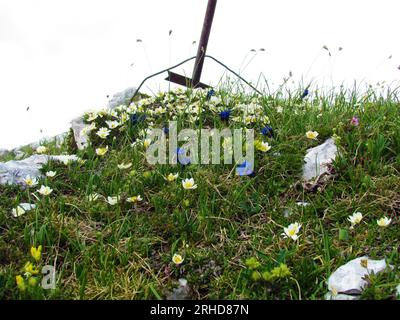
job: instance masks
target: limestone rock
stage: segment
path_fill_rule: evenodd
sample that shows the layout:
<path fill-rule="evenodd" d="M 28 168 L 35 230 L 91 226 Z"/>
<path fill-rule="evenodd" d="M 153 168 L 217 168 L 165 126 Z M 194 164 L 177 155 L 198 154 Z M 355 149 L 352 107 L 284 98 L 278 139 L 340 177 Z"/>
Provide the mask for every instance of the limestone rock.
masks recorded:
<path fill-rule="evenodd" d="M 89 143 L 89 139 L 88 135 L 84 132 L 82 130 L 88 125 L 84 123 L 82 116 L 74 119 L 71 122 L 71 127 L 73 131 L 75 142 L 79 150 L 85 149 L 88 145 Z"/>
<path fill-rule="evenodd" d="M 119 106 L 120 105 L 129 105 L 131 99 L 135 93 L 137 89 L 134 87 L 130 87 L 126 89 L 113 95 L 111 99 L 108 103 L 108 107 L 109 109 L 113 109 Z"/>
<path fill-rule="evenodd" d="M 318 176 L 323 173 L 328 172 L 328 168 L 327 165 L 331 163 L 336 157 L 338 153 L 338 149 L 334 142 L 333 138 L 329 138 L 322 144 L 316 147 L 307 150 L 307 153 L 304 159 L 305 163 L 303 167 L 303 179 L 308 181 Z"/>
<path fill-rule="evenodd" d="M 179 287 L 173 290 L 174 291 L 167 296 L 167 300 L 189 300 L 190 298 L 190 287 L 189 287 L 186 279 L 179 279 Z"/>
<path fill-rule="evenodd" d="M 60 155 L 56 156 L 48 155 L 38 155 L 36 154 L 22 160 L 12 160 L 4 163 L 0 161 L 0 184 L 17 184 L 24 185 L 23 179 L 28 175 L 32 178 L 37 178 L 41 177 L 40 168 L 46 163 L 50 160 L 53 160 L 62 162 L 71 161 L 76 161 L 80 159 L 74 155 Z"/>
<path fill-rule="evenodd" d="M 352 260 L 340 267 L 333 273 L 331 275 L 328 280 L 328 288 L 330 292 L 329 298 L 335 300 L 352 299 L 348 297 L 343 297 L 349 295 L 353 297 L 361 294 L 363 288 L 367 285 L 367 281 L 363 278 L 367 275 L 372 273 L 376 274 L 385 270 L 387 265 L 384 259 L 380 260 L 372 260 L 364 256 Z"/>
<path fill-rule="evenodd" d="M 11 152 L 9 150 L 5 149 L 0 149 L 0 157 L 3 157 L 9 154 Z"/>

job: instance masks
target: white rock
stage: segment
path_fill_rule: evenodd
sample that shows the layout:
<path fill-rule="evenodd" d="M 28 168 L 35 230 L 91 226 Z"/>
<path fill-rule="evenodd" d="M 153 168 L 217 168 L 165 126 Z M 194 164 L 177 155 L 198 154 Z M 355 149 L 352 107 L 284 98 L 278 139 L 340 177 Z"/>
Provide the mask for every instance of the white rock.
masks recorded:
<path fill-rule="evenodd" d="M 85 134 L 81 131 L 88 125 L 86 124 L 85 124 L 82 117 L 74 118 L 71 122 L 71 127 L 73 131 L 75 141 L 78 149 L 80 150 L 84 149 L 88 146 L 89 142 L 89 138 L 87 134 Z"/>
<path fill-rule="evenodd" d="M 59 162 L 72 161 L 76 161 L 80 159 L 74 155 L 60 155 L 56 156 L 42 155 L 38 155 L 36 154 L 22 160 L 12 160 L 4 163 L 0 161 L 0 184 L 17 184 L 24 185 L 23 179 L 28 175 L 32 178 L 37 178 L 41 177 L 40 168 L 46 163 L 50 160 L 61 161 Z"/>
<path fill-rule="evenodd" d="M 14 217 L 18 217 L 27 212 L 36 208 L 36 206 L 35 204 L 25 203 L 21 203 L 16 207 L 18 207 L 22 208 L 23 212 L 18 211 L 18 208 L 14 208 L 12 211 L 12 214 Z"/>
<path fill-rule="evenodd" d="M 338 153 L 338 149 L 334 142 L 333 138 L 329 138 L 322 144 L 316 147 L 307 150 L 307 153 L 304 159 L 305 163 L 303 167 L 303 179 L 307 181 L 312 179 L 328 171 L 327 164 L 331 163 L 336 157 Z"/>
<path fill-rule="evenodd" d="M 400 299 L 400 283 L 396 288 L 396 293 L 397 297 L 399 297 Z"/>
<path fill-rule="evenodd" d="M 19 206 L 20 207 L 24 210 L 27 211 L 33 210 L 37 207 L 36 206 L 35 204 L 25 203 L 20 203 Z"/>
<path fill-rule="evenodd" d="M 137 89 L 134 87 L 130 87 L 126 89 L 113 95 L 111 99 L 108 103 L 108 107 L 109 109 L 113 109 L 119 106 L 120 105 L 124 105 L 128 106 L 130 102 L 131 99 L 135 93 Z"/>
<path fill-rule="evenodd" d="M 372 260 L 367 257 L 359 257 L 351 261 L 340 267 L 333 273 L 331 275 L 328 280 L 328 288 L 334 299 L 338 299 L 339 294 L 343 294 L 346 295 L 346 293 L 360 294 L 367 283 L 363 278 L 367 275 L 372 273 L 376 274 L 383 271 L 386 267 L 386 263 L 384 259 L 380 260 Z M 367 260 L 367 268 L 363 267 L 361 264 L 361 260 Z"/>
<path fill-rule="evenodd" d="M 325 296 L 325 300 L 357 300 L 359 296 L 353 295 L 340 294 L 334 295 L 330 292 L 328 292 Z"/>

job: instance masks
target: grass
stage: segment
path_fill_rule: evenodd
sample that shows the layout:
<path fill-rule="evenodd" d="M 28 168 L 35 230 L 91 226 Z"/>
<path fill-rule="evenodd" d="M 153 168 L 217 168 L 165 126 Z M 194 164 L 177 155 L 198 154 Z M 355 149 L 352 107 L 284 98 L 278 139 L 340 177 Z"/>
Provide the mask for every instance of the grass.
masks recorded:
<path fill-rule="evenodd" d="M 395 268 L 390 272 L 370 276 L 369 283 L 361 298 L 370 299 L 396 299 L 395 289 L 399 282 L 399 273 L 400 147 L 400 121 L 399 104 L 393 96 L 351 95 L 341 92 L 334 95 L 300 98 L 300 94 L 283 97 L 279 94 L 259 97 L 223 89 L 215 94 L 222 99 L 220 103 L 207 101 L 206 92 L 178 91 L 160 94 L 153 98 L 141 100 L 135 113 L 148 116 L 136 123 L 128 120 L 103 140 L 92 131 L 90 147 L 76 153 L 83 161 L 66 164 L 50 162 L 41 169 L 44 173 L 50 170 L 58 172 L 54 178 L 44 178 L 38 183 L 51 187 L 54 191 L 46 197 L 36 193 L 37 188 L 27 189 L 15 186 L 0 186 L 0 299 L 164 299 L 177 285 L 180 278 L 188 279 L 193 299 L 323 299 L 327 291 L 327 278 L 335 269 L 354 258 L 365 255 L 375 259 L 384 259 Z M 254 175 L 249 176 L 235 176 L 234 165 L 149 165 L 145 158 L 142 131 L 153 121 L 156 128 L 165 125 L 174 115 L 180 128 L 254 128 L 258 139 L 268 142 L 273 148 L 265 153 L 256 150 Z M 331 136 L 335 137 L 341 155 L 333 162 L 333 176 L 310 191 L 299 184 L 306 150 L 321 143 Z M 18 289 L 15 276 L 24 274 L 23 267 L 28 260 L 39 267 L 56 264 L 57 277 L 56 290 L 47 290 L 27 284 L 25 290 Z M 252 103 L 262 106 L 255 122 L 247 125 L 233 119 L 243 116 L 237 105 Z M 282 237 L 283 228 L 294 222 L 302 223 L 298 241 Z M 10 213 L 19 203 L 32 201 L 38 208 L 16 218 Z M 46 145 L 51 154 L 76 152 L 69 136 L 59 150 L 51 142 Z M 347 217 L 357 211 L 363 212 L 364 219 L 351 230 Z M 104 121 L 115 119 L 106 111 L 94 120 L 98 128 L 107 126 Z M 29 253 L 31 247 L 43 246 L 41 260 L 35 262 Z M 274 131 L 274 138 L 262 137 L 259 130 L 268 122 Z M 181 182 L 185 178 L 194 178 L 197 189 L 184 191 Z M 391 217 L 392 223 L 386 228 L 379 227 L 375 221 L 383 216 Z M 233 109 L 230 121 L 221 121 L 219 112 L 226 109 Z M 176 252 L 184 257 L 182 265 L 175 265 L 171 259 Z M 120 196 L 118 203 L 112 207 L 104 200 L 109 196 Z M 103 157 L 96 155 L 96 148 L 107 145 L 110 149 Z M 312 129 L 319 133 L 317 140 L 307 139 L 305 133 Z M 164 179 L 170 173 L 180 173 L 176 181 L 168 182 Z M 143 200 L 134 204 L 124 200 L 140 194 Z M 130 169 L 118 169 L 118 164 L 131 162 Z M 150 114 L 160 106 L 166 107 L 165 113 Z M 354 126 L 350 122 L 353 116 L 359 117 L 359 126 Z M 88 197 L 95 193 L 100 195 L 96 201 L 89 201 Z M 119 109 L 116 115 L 119 119 L 126 109 Z M 309 206 L 298 206 L 295 202 L 308 202 Z M 29 155 L 35 151 L 24 150 Z"/>

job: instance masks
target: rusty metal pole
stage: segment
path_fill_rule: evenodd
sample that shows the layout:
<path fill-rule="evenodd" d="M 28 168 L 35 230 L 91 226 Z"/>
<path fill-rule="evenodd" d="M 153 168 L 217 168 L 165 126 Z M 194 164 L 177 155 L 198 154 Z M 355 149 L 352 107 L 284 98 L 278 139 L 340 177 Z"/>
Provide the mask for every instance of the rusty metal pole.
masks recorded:
<path fill-rule="evenodd" d="M 204 60 L 210 33 L 213 19 L 216 6 L 218 0 L 209 0 L 208 3 L 205 16 L 201 35 L 195 62 L 192 78 L 192 87 L 195 87 L 199 84 L 203 67 Z"/>

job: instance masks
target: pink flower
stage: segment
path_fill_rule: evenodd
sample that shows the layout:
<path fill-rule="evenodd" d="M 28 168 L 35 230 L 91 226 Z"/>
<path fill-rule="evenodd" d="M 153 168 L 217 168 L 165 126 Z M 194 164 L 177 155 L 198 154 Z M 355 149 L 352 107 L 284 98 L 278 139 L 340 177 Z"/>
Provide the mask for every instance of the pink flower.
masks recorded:
<path fill-rule="evenodd" d="M 353 116 L 351 120 L 351 125 L 356 126 L 360 125 L 359 124 L 359 118 L 358 118 L 354 116 Z"/>

